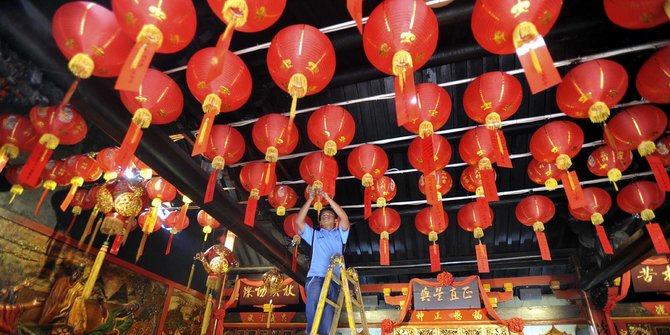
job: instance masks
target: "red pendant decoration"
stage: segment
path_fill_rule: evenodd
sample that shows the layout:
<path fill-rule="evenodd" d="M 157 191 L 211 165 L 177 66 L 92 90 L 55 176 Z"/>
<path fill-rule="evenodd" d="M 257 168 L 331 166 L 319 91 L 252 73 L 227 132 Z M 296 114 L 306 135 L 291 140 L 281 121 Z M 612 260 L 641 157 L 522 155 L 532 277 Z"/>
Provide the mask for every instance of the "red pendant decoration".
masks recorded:
<path fill-rule="evenodd" d="M 8 166 L 4 171 L 6 180 L 11 184 L 10 192 L 12 195 L 8 203 L 11 205 L 17 196 L 23 194 L 25 189 L 34 189 L 38 187 L 42 181 L 41 178 L 38 181 L 35 186 L 29 185 L 23 182 L 21 182 L 19 176 L 21 172 L 25 167 L 20 165 L 14 166 Z"/>
<path fill-rule="evenodd" d="M 152 233 L 159 231 L 164 223 L 162 218 L 158 217 L 152 219 L 151 216 L 152 216 L 151 211 L 145 211 L 138 216 L 137 221 L 138 226 L 140 227 L 143 234 L 137 253 L 135 261 L 136 263 L 142 255 L 145 247 L 148 236 Z M 124 217 L 118 216 L 122 219 Z M 113 214 L 118 214 L 113 212 Z"/>
<path fill-rule="evenodd" d="M 402 126 L 418 116 L 418 110 L 416 92 L 414 81 L 414 72 L 426 64 L 435 51 L 438 37 L 438 28 L 437 19 L 432 10 L 421 0 L 387 0 L 378 5 L 368 18 L 363 35 L 363 43 L 366 56 L 375 68 L 389 75 L 395 76 L 395 94 L 396 116 L 398 126 Z"/>
<path fill-rule="evenodd" d="M 279 87 L 290 95 L 292 99 L 289 116 L 288 129 L 292 129 L 298 99 L 320 92 L 327 86 L 334 74 L 336 62 L 334 48 L 327 36 L 316 28 L 308 25 L 300 24 L 286 27 L 279 31 L 272 40 L 267 55 L 267 65 L 272 79 Z"/>
<path fill-rule="evenodd" d="M 636 79 L 636 87 L 641 96 L 654 103 L 661 104 L 670 104 L 670 46 L 666 46 L 652 55 L 642 66 L 638 72 Z"/>
<path fill-rule="evenodd" d="M 492 53 L 502 55 L 516 53 L 523 68 L 530 87 L 533 94 L 540 92 L 561 82 L 560 76 L 554 65 L 543 38 L 550 30 L 558 18 L 562 5 L 562 0 L 519 1 L 515 0 L 478 0 L 474 6 L 471 23 L 471 29 L 476 40 L 483 48 Z"/>
<path fill-rule="evenodd" d="M 268 195 L 268 201 L 272 207 L 277 209 L 276 214 L 279 216 L 285 216 L 287 208 L 291 208 L 295 206 L 297 201 L 297 193 L 290 186 L 286 185 L 276 185 Z"/>
<path fill-rule="evenodd" d="M 206 212 L 204 210 L 200 210 L 197 215 L 197 220 L 199 224 L 202 228 L 202 232 L 204 233 L 204 241 L 206 241 L 210 233 L 215 229 L 219 228 L 221 224 L 215 219 Z"/>
<path fill-rule="evenodd" d="M 378 179 L 385 174 L 388 167 L 388 158 L 385 152 L 378 146 L 371 144 L 365 144 L 355 148 L 349 155 L 347 161 L 348 170 L 354 177 L 360 180 L 365 188 L 364 197 L 364 218 L 367 219 L 371 214 L 371 203 L 370 188 L 373 184 L 374 180 Z"/>
<path fill-rule="evenodd" d="M 483 230 L 492 226 L 493 216 L 493 212 L 487 205 L 488 213 L 484 212 L 477 208 L 478 207 L 476 203 L 471 202 L 460 208 L 457 215 L 457 220 L 460 227 L 468 232 L 472 232 L 475 238 L 478 239 L 478 243 L 475 247 L 478 270 L 481 273 L 488 273 L 489 271 L 488 259 L 486 245 L 481 243 L 481 239 L 484 235 Z"/>
<path fill-rule="evenodd" d="M 156 124 L 160 125 L 170 123 L 176 120 L 182 111 L 183 105 L 183 96 L 181 90 L 175 81 L 162 72 L 153 69 L 149 69 L 141 83 L 138 91 L 121 91 L 120 94 L 122 101 L 127 110 L 133 115 L 132 121 L 120 146 L 120 150 L 117 163 L 125 169 L 133 158 L 143 134 L 143 129 L 149 127 L 150 124 Z"/>
<path fill-rule="evenodd" d="M 77 155 L 69 158 L 65 161 L 65 167 L 71 175 L 70 185 L 70 189 L 66 197 L 63 201 L 60 206 L 61 211 L 65 211 L 70 204 L 78 188 L 82 186 L 86 182 L 94 182 L 102 176 L 102 171 L 98 165 L 96 160 L 86 155 Z"/>
<path fill-rule="evenodd" d="M 33 127 L 40 136 L 38 142 L 35 146 L 25 164 L 19 177 L 22 183 L 35 186 L 44 168 L 44 167 L 49 160 L 54 150 L 59 144 L 66 145 L 71 145 L 76 144 L 83 140 L 87 133 L 87 126 L 85 120 L 69 104 L 60 109 L 58 106 L 40 107 L 33 107 L 30 112 L 30 120 Z"/>
<path fill-rule="evenodd" d="M 377 207 L 381 208 L 386 207 L 387 203 L 391 201 L 395 196 L 397 192 L 395 181 L 390 177 L 386 176 L 382 176 L 374 181 L 373 184 L 370 188 L 370 192 L 371 200 L 376 202 Z"/>
<path fill-rule="evenodd" d="M 480 172 L 482 181 L 484 185 L 484 196 L 487 201 L 495 201 L 499 200 L 497 189 L 495 182 L 495 171 L 493 170 L 492 163 L 496 162 L 499 155 L 497 154 L 496 137 L 497 131 L 489 129 L 485 127 L 476 127 L 465 132 L 461 138 L 459 145 L 459 153 L 464 162 L 470 165 L 476 166 Z"/>
<path fill-rule="evenodd" d="M 604 0 L 604 5 L 605 11 L 609 19 L 618 26 L 629 29 L 648 29 L 668 22 L 670 16 L 668 12 L 670 9 L 666 0 L 638 0 L 634 1 L 618 0 Z"/>
<path fill-rule="evenodd" d="M 206 61 L 212 63 L 212 67 L 210 71 L 210 78 L 219 74 L 228 64 L 222 60 L 229 48 L 233 33 L 236 30 L 243 32 L 256 32 L 261 31 L 271 26 L 279 19 L 286 5 L 286 0 L 240 0 L 236 1 L 228 0 L 208 0 L 208 4 L 217 17 L 226 24 L 226 28 L 219 39 L 213 53 Z"/>
<path fill-rule="evenodd" d="M 294 213 L 287 216 L 284 220 L 283 225 L 284 231 L 287 236 L 292 239 L 293 252 L 292 271 L 296 271 L 297 265 L 298 246 L 299 246 L 301 242 L 301 238 L 298 232 L 297 226 L 295 222 L 298 214 Z M 313 224 L 310 218 L 307 215 L 305 218 L 305 223 L 311 227 L 313 227 Z"/>
<path fill-rule="evenodd" d="M 193 156 L 204 153 L 207 147 L 208 140 L 216 116 L 221 112 L 231 112 L 237 110 L 243 106 L 250 96 L 252 88 L 251 76 L 247 67 L 239 57 L 230 51 L 225 51 L 219 60 L 226 65 L 217 76 L 209 77 L 210 70 L 215 66 L 212 62 L 215 52 L 215 48 L 205 48 L 195 53 L 188 62 L 186 73 L 186 79 L 190 91 L 202 105 L 204 116 L 201 123 L 192 152 Z"/>
<path fill-rule="evenodd" d="M 623 97 L 628 85 L 628 76 L 624 67 L 613 61 L 603 59 L 585 62 L 578 65 L 569 71 L 565 76 L 562 82 L 558 87 L 556 93 L 556 99 L 559 109 L 570 117 L 577 118 L 589 118 L 592 123 L 601 123 L 606 121 L 610 114 L 610 109 L 616 105 Z"/>
<path fill-rule="evenodd" d="M 76 88 L 80 79 L 86 79 L 93 75 L 101 77 L 114 77 L 119 74 L 126 58 L 133 47 L 133 42 L 122 31 L 113 12 L 104 7 L 92 2 L 77 1 L 64 4 L 55 13 L 52 22 L 52 31 L 58 47 L 68 60 L 68 68 L 77 78 L 68 90 L 60 104 L 61 107 L 68 103 Z"/>
<path fill-rule="evenodd" d="M 670 248 L 658 223 L 651 222 L 655 217 L 654 210 L 660 207 L 665 202 L 665 193 L 656 183 L 647 181 L 639 181 L 628 185 L 619 192 L 616 200 L 619 207 L 624 211 L 630 214 L 639 214 L 642 220 L 647 221 L 646 227 L 657 253 L 660 254 L 670 254 Z"/>
<path fill-rule="evenodd" d="M 605 254 L 611 255 L 613 254 L 613 250 L 603 226 L 604 220 L 604 216 L 610 209 L 612 205 L 612 200 L 609 194 L 604 189 L 593 187 L 583 189 L 586 205 L 584 207 L 577 209 L 568 208 L 572 216 L 581 221 L 590 221 L 595 226 L 598 239 Z"/>
<path fill-rule="evenodd" d="M 584 141 L 584 134 L 580 127 L 575 123 L 568 121 L 552 121 L 537 129 L 532 136 L 530 142 L 530 151 L 534 159 L 542 162 L 555 163 L 560 170 L 566 171 L 561 177 L 570 207 L 575 208 L 582 208 L 585 204 L 582 189 L 576 173 L 567 171 L 571 167 L 572 163 L 571 158 L 575 156 L 580 150 Z"/>
<path fill-rule="evenodd" d="M 290 154 L 297 146 L 299 137 L 297 128 L 290 126 L 290 119 L 278 114 L 272 113 L 260 117 L 254 124 L 252 131 L 252 137 L 254 144 L 261 152 L 265 153 L 265 160 L 271 164 L 267 165 L 268 171 L 265 178 L 276 178 L 275 173 L 276 162 L 280 156 Z"/>
<path fill-rule="evenodd" d="M 172 241 L 175 235 L 186 229 L 190 223 L 188 217 L 182 218 L 183 214 L 179 211 L 171 211 L 167 216 L 165 220 L 165 226 L 170 230 L 170 234 L 164 255 L 170 254 Z"/>
<path fill-rule="evenodd" d="M 267 196 L 276 184 L 276 178 L 273 174 L 269 175 L 268 163 L 252 162 L 243 166 L 239 174 L 240 182 L 246 191 L 250 193 L 247 204 L 245 214 L 244 223 L 249 226 L 253 227 L 255 219 L 257 203 L 261 196 Z"/>
<path fill-rule="evenodd" d="M 626 150 L 615 150 L 609 146 L 605 145 L 593 151 L 589 156 L 587 160 L 587 168 L 594 174 L 602 177 L 607 176 L 610 181 L 614 184 L 615 190 L 619 191 L 616 182 L 620 180 L 623 172 L 631 165 L 633 157 L 632 151 Z"/>
<path fill-rule="evenodd" d="M 379 248 L 380 258 L 380 265 L 390 265 L 389 235 L 397 231 L 401 223 L 401 216 L 392 208 L 385 207 L 383 208 L 379 208 L 372 212 L 371 216 L 369 218 L 368 223 L 371 230 L 375 233 L 380 235 L 380 244 Z M 438 264 L 439 262 L 439 256 L 438 258 Z"/>
<path fill-rule="evenodd" d="M 67 169 L 63 160 L 51 160 L 46 164 L 41 176 L 43 181 L 42 186 L 44 189 L 40 198 L 35 208 L 34 215 L 38 216 L 41 207 L 49 191 L 55 190 L 57 186 L 65 186 L 69 184 L 72 177 L 71 172 Z"/>
<path fill-rule="evenodd" d="M 517 204 L 515 212 L 517 220 L 518 220 L 524 225 L 532 227 L 536 235 L 541 254 L 542 260 L 551 260 L 551 256 L 545 233 L 544 232 L 546 223 L 552 219 L 555 213 L 555 206 L 551 199 L 545 196 L 537 195 L 532 195 L 523 199 Z"/>
<path fill-rule="evenodd" d="M 207 139 L 206 151 L 202 154 L 211 161 L 212 170 L 210 174 L 205 194 L 204 202 L 207 203 L 213 200 L 214 192 L 218 178 L 219 172 L 223 170 L 226 164 L 235 164 L 243 157 L 245 150 L 245 142 L 240 132 L 234 128 L 226 125 L 214 125 L 211 130 L 211 134 Z"/>
<path fill-rule="evenodd" d="M 668 123 L 668 118 L 664 111 L 657 107 L 650 105 L 641 105 L 628 108 L 620 112 L 612 118 L 606 127 L 604 137 L 605 143 L 616 150 L 637 150 L 641 157 L 645 157 L 653 172 L 659 187 L 664 191 L 670 191 L 670 179 L 660 159 L 656 156 L 652 155 L 656 149 L 654 141 L 663 135 Z"/>
<path fill-rule="evenodd" d="M 336 152 L 350 144 L 353 139 L 355 132 L 355 123 L 353 118 L 347 110 L 341 107 L 332 105 L 326 105 L 313 112 L 310 117 L 307 124 L 307 131 L 310 141 L 316 146 L 322 149 L 327 156 L 334 156 Z"/>
<path fill-rule="evenodd" d="M 448 225 L 448 216 L 441 206 L 433 206 L 439 208 L 442 212 L 439 218 L 435 216 L 435 211 L 432 207 L 425 208 L 418 212 L 415 218 L 415 225 L 417 230 L 423 234 L 428 236 L 429 241 L 433 243 L 429 248 L 431 272 L 437 272 L 441 270 L 440 251 L 437 242 L 439 234 L 445 231 Z"/>
<path fill-rule="evenodd" d="M 116 90 L 138 92 L 146 74 L 152 59 L 155 53 L 174 53 L 183 49 L 190 43 L 196 33 L 196 12 L 191 0 L 137 0 L 133 1 L 121 0 L 112 0 L 112 9 L 123 31 L 129 37 L 136 42 L 126 59 L 115 86 Z"/>
<path fill-rule="evenodd" d="M 334 196 L 335 192 L 336 179 L 339 173 L 339 168 L 335 159 L 322 152 L 312 152 L 304 157 L 300 164 L 299 171 L 302 179 L 311 187 L 324 190 L 329 195 Z M 316 211 L 320 213 L 321 208 L 321 196 L 317 195 L 314 202 Z"/>
<path fill-rule="evenodd" d="M 527 168 L 527 173 L 530 180 L 537 184 L 545 186 L 547 190 L 551 191 L 555 190 L 558 186 L 558 182 L 565 171 L 558 169 L 554 163 L 550 162 L 542 162 L 532 158 Z"/>
<path fill-rule="evenodd" d="M 9 160 L 14 159 L 22 152 L 30 152 L 34 147 L 38 139 L 37 134 L 30 122 L 29 118 L 21 115 L 13 114 L 1 114 L 0 119 L 0 174 Z"/>

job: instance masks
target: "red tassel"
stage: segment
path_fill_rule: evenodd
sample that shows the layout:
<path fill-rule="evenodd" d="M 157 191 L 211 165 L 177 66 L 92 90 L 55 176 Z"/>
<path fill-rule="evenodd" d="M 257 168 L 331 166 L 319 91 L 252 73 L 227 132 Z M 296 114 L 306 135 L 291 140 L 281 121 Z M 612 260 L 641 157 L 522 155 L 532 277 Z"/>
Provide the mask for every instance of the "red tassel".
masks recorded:
<path fill-rule="evenodd" d="M 119 251 L 121 246 L 124 239 L 124 236 L 122 235 L 116 235 L 113 243 L 110 250 L 110 254 L 117 255 Z"/>
<path fill-rule="evenodd" d="M 545 233 L 542 231 L 535 231 L 536 235 L 539 247 L 540 247 L 540 251 L 542 260 L 547 260 L 547 261 L 551 260 L 551 256 L 550 251 L 546 237 Z"/>
<path fill-rule="evenodd" d="M 219 170 L 215 169 L 210 173 L 210 174 L 208 182 L 204 199 L 204 203 L 208 203 L 212 201 L 216 185 L 217 180 L 218 178 Z"/>
<path fill-rule="evenodd" d="M 652 155 L 648 155 L 644 157 L 648 160 L 647 161 L 650 166 L 655 177 L 657 183 L 661 189 L 666 192 L 670 192 L 670 178 L 661 160 L 658 156 Z"/>
<path fill-rule="evenodd" d="M 347 9 L 351 17 L 353 18 L 360 33 L 363 34 L 362 13 L 362 0 L 347 0 Z"/>
<path fill-rule="evenodd" d="M 658 254 L 670 254 L 670 248 L 667 243 L 666 239 L 664 236 L 663 232 L 660 227 L 657 223 L 648 223 L 645 225 L 649 234 L 655 249 Z"/>
<path fill-rule="evenodd" d="M 65 211 L 71 203 L 76 192 L 78 188 L 79 187 L 75 184 L 71 184 L 71 187 L 66 197 L 63 201 L 60 206 L 61 211 Z"/>
<path fill-rule="evenodd" d="M 276 166 L 276 162 L 270 162 L 268 165 L 264 175 L 265 179 L 262 184 L 261 187 L 260 193 L 263 194 L 267 194 L 268 192 L 274 185 L 270 185 L 270 181 L 275 174 Z"/>
<path fill-rule="evenodd" d="M 436 178 L 436 172 L 432 171 L 434 172 L 424 173 L 424 183 L 425 189 L 424 189 L 426 197 L 427 204 L 434 205 L 438 203 L 436 183 L 437 183 Z"/>
<path fill-rule="evenodd" d="M 483 273 L 489 273 L 489 268 L 487 252 L 486 245 L 481 243 L 481 240 L 478 245 L 475 246 L 477 262 L 478 270 L 478 272 Z"/>
<path fill-rule="evenodd" d="M 115 84 L 115 89 L 125 91 L 138 92 L 153 57 L 156 51 L 154 47 L 144 43 L 136 43 L 127 57 L 122 69 Z"/>
<path fill-rule="evenodd" d="M 256 211 L 258 200 L 250 196 L 248 200 L 245 213 L 244 222 L 247 226 L 254 227 L 254 224 Z"/>
<path fill-rule="evenodd" d="M 371 213 L 371 200 L 370 187 L 366 187 L 364 193 L 364 219 L 368 219 L 370 217 Z"/>
<path fill-rule="evenodd" d="M 49 149 L 48 150 L 44 144 L 37 143 L 36 145 L 21 171 L 19 177 L 19 181 L 29 186 L 34 187 L 37 185 L 42 171 L 52 155 L 53 151 Z"/>
<path fill-rule="evenodd" d="M 213 80 L 223 72 L 225 56 L 226 51 L 228 51 L 232 37 L 235 26 L 235 22 L 229 22 L 224 32 L 220 37 L 215 48 L 214 55 L 218 61 L 213 63 L 210 68 L 208 73 L 208 77 L 207 81 L 210 82 Z"/>
<path fill-rule="evenodd" d="M 397 123 L 398 127 L 399 127 L 410 121 L 408 114 L 407 108 L 404 102 L 401 98 L 400 92 L 402 91 L 401 89 L 400 78 L 396 76 L 394 79 L 394 89 L 396 94 L 395 103 Z"/>
<path fill-rule="evenodd" d="M 187 218 L 187 213 L 189 205 L 188 203 L 185 203 L 181 206 L 180 211 L 180 215 L 178 225 L 181 227 L 183 227 L 185 222 Z M 225 240 L 225 236 L 221 236 L 224 238 Z"/>
<path fill-rule="evenodd" d="M 522 66 L 530 88 L 532 93 L 535 94 L 555 85 L 562 81 L 559 73 L 553 64 L 553 60 L 547 48 L 544 40 L 542 36 L 538 35 L 535 39 L 522 45 L 515 50 Z"/>
<path fill-rule="evenodd" d="M 513 168 L 512 164 L 507 147 L 506 140 L 502 131 L 500 130 L 495 130 L 496 138 L 494 145 L 497 149 L 497 157 L 496 162 L 497 166 L 507 168 Z"/>
<path fill-rule="evenodd" d="M 65 234 L 68 235 L 73 227 L 74 224 L 78 216 L 77 214 L 74 214 L 69 224 L 67 229 L 66 230 Z"/>
<path fill-rule="evenodd" d="M 610 255 L 614 254 L 613 249 L 608 239 L 608 237 L 606 233 L 604 228 L 600 225 L 596 225 L 595 227 L 596 229 L 597 235 L 601 244 L 602 248 L 605 253 L 606 254 Z"/>
<path fill-rule="evenodd" d="M 337 171 L 338 167 L 335 159 L 329 157 L 325 160 L 324 173 L 323 190 L 328 194 L 335 194 L 335 187 L 337 175 Z"/>
<path fill-rule="evenodd" d="M 298 247 L 297 245 L 296 245 L 294 246 L 292 262 L 291 268 L 293 272 L 295 272 L 297 268 Z"/>
<path fill-rule="evenodd" d="M 485 221 L 481 224 L 483 225 L 487 225 L 491 219 L 490 214 L 490 210 L 488 202 L 485 198 L 481 197 L 477 197 L 476 200 L 476 208 L 478 212 L 481 219 Z"/>
<path fill-rule="evenodd" d="M 430 256 L 431 272 L 438 272 L 441 270 L 440 259 L 440 253 L 439 246 L 437 243 L 433 243 L 429 248 Z"/>
<path fill-rule="evenodd" d="M 434 152 L 433 139 L 433 134 L 427 137 L 420 140 L 422 145 L 422 169 L 424 173 L 430 173 L 435 170 Z M 444 167 L 439 167 L 442 168 Z"/>
<path fill-rule="evenodd" d="M 60 111 L 64 106 L 68 104 L 76 89 L 81 79 L 82 78 L 77 78 L 71 85 L 61 101 L 58 107 Z"/>
<path fill-rule="evenodd" d="M 170 233 L 170 234 L 167 245 L 165 252 L 165 255 L 169 255 L 169 254 L 171 250 L 171 246 L 173 238 L 175 234 Z"/>
<path fill-rule="evenodd" d="M 444 216 L 444 212 L 443 208 L 441 204 L 438 204 L 431 206 L 431 209 L 434 219 L 435 217 L 436 223 L 439 227 L 440 226 L 444 225 L 445 220 Z"/>
<path fill-rule="evenodd" d="M 122 142 L 117 155 L 117 163 L 122 169 L 124 171 L 132 159 L 141 139 L 143 135 L 142 128 L 133 122 L 132 121 Z"/>
<path fill-rule="evenodd" d="M 495 178 L 495 172 L 492 168 L 490 169 L 480 169 L 481 179 L 485 197 L 488 202 L 498 201 L 499 199 Z"/>
<path fill-rule="evenodd" d="M 204 113 L 204 114 L 194 145 L 192 152 L 192 157 L 203 153 L 207 150 L 207 148 L 209 141 L 209 136 L 215 119 L 215 115 L 211 112 L 209 113 Z"/>
<path fill-rule="evenodd" d="M 575 171 L 567 172 L 561 175 L 561 179 L 567 197 L 571 208 L 574 209 L 582 208 L 586 206 L 586 203 L 582 188 L 580 184 L 579 180 Z"/>
<path fill-rule="evenodd" d="M 49 191 L 49 189 L 45 188 L 35 208 L 34 213 L 35 216 L 38 216 L 39 213 L 42 205 Z"/>
<path fill-rule="evenodd" d="M 390 257 L 389 244 L 389 240 L 387 239 L 380 239 L 380 265 L 390 265 Z"/>

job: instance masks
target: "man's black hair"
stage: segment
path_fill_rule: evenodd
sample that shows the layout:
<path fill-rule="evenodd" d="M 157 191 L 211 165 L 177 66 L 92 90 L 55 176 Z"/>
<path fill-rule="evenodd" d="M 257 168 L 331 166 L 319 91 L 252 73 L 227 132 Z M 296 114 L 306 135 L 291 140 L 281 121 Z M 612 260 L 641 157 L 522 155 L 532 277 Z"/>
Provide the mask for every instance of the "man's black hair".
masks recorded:
<path fill-rule="evenodd" d="M 332 212 L 334 216 L 336 220 L 337 219 L 339 218 L 337 214 L 333 209 L 329 208 L 325 208 L 324 210 L 323 208 L 319 214 L 319 222 L 321 218 L 321 215 L 326 211 Z"/>

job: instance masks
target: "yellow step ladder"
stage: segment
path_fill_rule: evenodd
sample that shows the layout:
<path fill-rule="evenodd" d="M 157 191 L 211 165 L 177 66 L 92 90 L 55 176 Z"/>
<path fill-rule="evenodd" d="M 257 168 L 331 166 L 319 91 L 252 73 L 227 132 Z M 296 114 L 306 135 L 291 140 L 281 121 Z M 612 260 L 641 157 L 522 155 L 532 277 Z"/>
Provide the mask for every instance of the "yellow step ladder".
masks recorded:
<path fill-rule="evenodd" d="M 346 269 L 342 255 L 336 254 L 331 257 L 330 263 L 325 277 L 323 286 L 320 295 L 311 331 L 309 335 L 316 335 L 319 327 L 326 303 L 330 305 L 334 308 L 333 318 L 329 330 L 329 335 L 334 335 L 336 331 L 344 304 L 346 306 L 347 318 L 352 335 L 368 335 L 368 329 L 364 306 L 357 273 L 353 268 Z M 327 298 L 327 294 L 332 281 L 340 286 L 337 301 L 333 301 Z M 362 328 L 359 333 L 356 329 L 356 324 L 354 320 L 354 313 L 353 306 L 358 307 L 360 314 L 360 320 Z M 335 268 L 340 268 L 340 279 L 333 274 Z M 351 295 L 350 284 L 353 285 L 353 291 L 355 298 Z"/>

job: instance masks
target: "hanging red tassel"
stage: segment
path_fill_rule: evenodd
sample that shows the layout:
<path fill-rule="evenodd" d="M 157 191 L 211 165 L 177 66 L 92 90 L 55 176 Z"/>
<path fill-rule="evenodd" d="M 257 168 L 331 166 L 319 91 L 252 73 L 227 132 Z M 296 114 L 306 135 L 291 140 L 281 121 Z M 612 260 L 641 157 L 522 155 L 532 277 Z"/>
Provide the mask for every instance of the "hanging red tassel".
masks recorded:
<path fill-rule="evenodd" d="M 257 205 L 258 199 L 252 196 L 251 195 L 248 199 L 248 200 L 245 213 L 244 222 L 247 226 L 254 227 L 254 223 L 255 219 Z"/>
<path fill-rule="evenodd" d="M 175 234 L 173 234 L 171 233 L 169 237 L 165 252 L 165 255 L 169 255 L 171 248 L 172 241 Z"/>
<path fill-rule="evenodd" d="M 431 135 L 421 139 L 422 151 L 422 169 L 425 173 L 429 173 L 435 170 L 434 150 L 433 141 L 433 135 Z"/>
<path fill-rule="evenodd" d="M 212 201 L 219 173 L 219 170 L 215 169 L 210 173 L 210 174 L 208 182 L 204 199 L 204 203 L 208 203 Z"/>
<path fill-rule="evenodd" d="M 615 253 L 613 253 L 613 249 L 608 239 L 608 237 L 606 233 L 604 228 L 600 225 L 595 226 L 597 234 L 602 247 L 605 254 L 611 255 Z"/>
<path fill-rule="evenodd" d="M 138 92 L 153 57 L 156 51 L 160 46 L 156 46 L 152 44 L 142 43 L 136 43 L 127 57 L 125 62 L 116 82 L 115 87 L 116 90 L 125 91 Z"/>
<path fill-rule="evenodd" d="M 293 251 L 293 255 L 291 268 L 293 272 L 295 272 L 297 268 L 298 247 L 297 245 L 296 245 L 295 244 Z"/>
<path fill-rule="evenodd" d="M 53 153 L 53 150 L 47 148 L 46 144 L 38 143 L 36 145 L 21 171 L 19 178 L 20 181 L 25 184 L 32 187 L 36 186 L 40 176 L 43 170 Z"/>
<path fill-rule="evenodd" d="M 363 34 L 362 13 L 362 0 L 347 0 L 347 9 L 351 17 L 353 18 L 360 33 Z"/>
<path fill-rule="evenodd" d="M 42 205 L 49 191 L 49 189 L 45 188 L 41 195 L 40 199 L 39 199 L 34 211 L 34 215 L 37 216 L 38 216 L 39 213 Z"/>
<path fill-rule="evenodd" d="M 192 156 L 196 156 L 205 152 L 207 148 L 209 136 L 217 113 L 211 112 L 205 112 L 196 138 L 192 152 Z"/>
<path fill-rule="evenodd" d="M 323 189 L 325 193 L 330 194 L 334 194 L 338 168 L 337 163 L 334 159 L 330 158 L 326 159 L 325 158 L 324 174 Z"/>
<path fill-rule="evenodd" d="M 547 261 L 551 260 L 551 256 L 550 251 L 546 237 L 545 233 L 542 231 L 535 231 L 536 235 L 539 247 L 540 247 L 540 251 L 542 260 L 547 260 Z"/>
<path fill-rule="evenodd" d="M 483 273 L 487 273 L 489 272 L 489 268 L 487 252 L 486 245 L 481 243 L 481 241 L 478 242 L 480 243 L 475 246 L 476 256 L 477 260 L 478 272 Z"/>
<path fill-rule="evenodd" d="M 371 210 L 371 196 L 370 191 L 371 193 L 370 187 L 365 187 L 364 194 L 364 219 L 368 219 L 370 216 L 372 211 Z"/>
<path fill-rule="evenodd" d="M 658 254 L 670 254 L 670 248 L 667 243 L 666 239 L 660 226 L 656 223 L 648 223 L 645 225 L 649 234 L 655 249 Z"/>
<path fill-rule="evenodd" d="M 645 157 L 652 170 L 658 185 L 661 189 L 666 192 L 670 192 L 670 178 L 661 160 L 658 156 L 652 155 L 646 155 Z"/>
<path fill-rule="evenodd" d="M 496 138 L 494 145 L 497 149 L 497 157 L 496 162 L 497 166 L 507 168 L 513 168 L 512 164 L 507 147 L 506 140 L 502 131 L 498 129 L 499 130 L 495 130 Z"/>
<path fill-rule="evenodd" d="M 488 202 L 485 198 L 481 197 L 477 197 L 476 200 L 476 208 L 479 214 L 480 218 L 485 221 L 481 224 L 483 225 L 487 225 L 487 222 L 490 221 L 490 210 Z"/>
<path fill-rule="evenodd" d="M 184 196 L 183 198 L 184 202 L 180 209 L 180 214 L 178 224 L 179 227 L 184 227 L 186 219 L 187 219 L 187 213 L 189 205 L 191 201 L 188 197 Z"/>
<path fill-rule="evenodd" d="M 547 48 L 544 40 L 542 36 L 538 34 L 536 38 L 528 42 L 516 47 L 516 52 L 523 69 L 532 93 L 535 94 L 555 85 L 562 81 L 561 77 L 553 63 L 553 60 Z M 532 24 L 533 23 L 525 22 L 524 23 Z"/>
<path fill-rule="evenodd" d="M 395 102 L 397 123 L 399 127 L 410 121 L 415 116 L 418 114 L 418 110 L 416 92 L 414 81 L 414 72 L 410 69 L 402 76 L 396 76 L 394 79 L 394 87 L 396 95 Z"/>
<path fill-rule="evenodd" d="M 586 206 L 586 201 L 584 197 L 583 191 L 576 173 L 575 171 L 566 172 L 561 175 L 561 181 L 564 186 L 564 190 L 568 199 L 570 207 L 574 209 L 582 208 Z"/>
<path fill-rule="evenodd" d="M 81 79 L 82 78 L 76 78 L 69 88 L 66 92 L 58 107 L 59 109 L 60 110 L 68 104 L 76 89 Z"/>
<path fill-rule="evenodd" d="M 236 24 L 235 25 L 236 16 L 233 16 L 231 21 L 228 23 L 224 32 L 220 37 L 215 48 L 214 55 L 216 59 L 212 59 L 212 64 L 208 73 L 208 81 L 210 82 L 222 73 L 224 66 L 225 52 L 229 50 L 230 43 L 232 39 L 233 34 Z"/>
<path fill-rule="evenodd" d="M 437 190 L 436 186 L 437 182 L 436 177 L 436 172 L 432 172 L 424 174 L 424 180 L 425 192 L 427 204 L 432 205 L 439 203 L 439 200 L 437 196 Z"/>
<path fill-rule="evenodd" d="M 389 242 L 388 237 L 384 238 L 380 238 L 380 265 L 390 265 L 390 259 Z"/>
<path fill-rule="evenodd" d="M 142 128 L 134 122 L 131 122 L 128 130 L 122 142 L 117 155 L 117 163 L 124 171 L 132 159 L 141 139 L 143 135 Z"/>
<path fill-rule="evenodd" d="M 480 172 L 482 181 L 482 185 L 484 189 L 484 193 L 485 197 L 488 202 L 498 201 L 499 199 L 497 188 L 495 180 L 495 171 L 491 168 L 480 169 Z"/>
<path fill-rule="evenodd" d="M 117 255 L 119 251 L 121 246 L 124 239 L 124 235 L 118 234 L 117 233 L 114 240 L 110 250 L 110 254 Z"/>
<path fill-rule="evenodd" d="M 430 256 L 431 272 L 438 272 L 441 270 L 440 259 L 440 254 L 439 245 L 435 242 L 429 247 L 430 251 Z"/>
<path fill-rule="evenodd" d="M 74 224 L 78 216 L 77 214 L 74 214 L 68 226 L 68 227 L 65 232 L 66 235 L 69 235 L 70 232 L 73 227 Z"/>
<path fill-rule="evenodd" d="M 71 186 L 69 191 L 66 197 L 63 201 L 60 206 L 61 211 L 65 211 L 68 207 L 73 199 L 74 196 L 78 188 L 78 187 L 82 186 L 83 182 L 83 178 L 80 180 L 75 180 L 75 176 L 71 182 Z"/>

